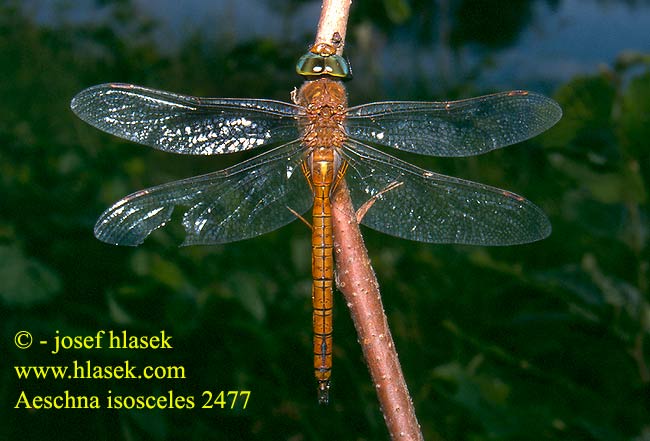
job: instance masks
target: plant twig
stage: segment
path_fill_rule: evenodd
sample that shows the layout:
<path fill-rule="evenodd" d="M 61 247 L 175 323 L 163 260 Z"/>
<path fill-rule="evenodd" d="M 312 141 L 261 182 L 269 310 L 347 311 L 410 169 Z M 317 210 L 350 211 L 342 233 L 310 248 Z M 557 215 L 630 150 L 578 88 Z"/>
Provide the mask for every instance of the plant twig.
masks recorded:
<path fill-rule="evenodd" d="M 391 439 L 396 440 L 423 440 L 412 402 L 402 373 L 397 354 L 384 311 L 379 291 L 379 286 L 365 248 L 347 186 L 341 181 L 332 200 L 332 212 L 337 273 L 337 286 L 346 299 L 358 336 L 378 397 Z M 348 16 L 351 0 L 324 0 L 315 44 L 324 43 L 332 44 L 336 40 L 337 52 L 340 56 L 344 45 Z"/>
<path fill-rule="evenodd" d="M 343 51 L 345 41 L 348 17 L 352 0 L 323 0 L 316 38 L 314 44 L 323 43 L 332 44 L 333 40 L 337 40 L 336 48 L 339 55 L 341 55 Z"/>
<path fill-rule="evenodd" d="M 383 308 L 377 280 L 361 236 L 347 186 L 341 182 L 332 202 L 332 209 L 337 275 L 337 286 L 346 299 L 378 397 L 391 439 L 410 440 L 424 440 L 401 368 L 396 350 Z"/>

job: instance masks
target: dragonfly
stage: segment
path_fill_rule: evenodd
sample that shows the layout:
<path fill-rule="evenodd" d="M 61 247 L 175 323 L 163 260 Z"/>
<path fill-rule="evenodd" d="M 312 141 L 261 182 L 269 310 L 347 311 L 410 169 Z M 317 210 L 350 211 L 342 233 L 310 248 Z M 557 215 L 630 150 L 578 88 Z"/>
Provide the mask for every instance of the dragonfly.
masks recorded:
<path fill-rule="evenodd" d="M 331 197 L 344 179 L 356 209 L 369 206 L 360 223 L 389 235 L 420 242 L 486 245 L 509 245 L 527 243 L 548 237 L 552 225 L 541 209 L 523 197 L 508 191 L 422 169 L 382 151 L 386 148 L 429 156 L 458 157 L 477 155 L 529 139 L 553 126 L 563 115 L 558 103 L 540 94 L 517 90 L 456 101 L 434 102 L 398 101 L 377 102 L 348 107 L 344 81 L 351 77 L 350 66 L 333 45 L 322 43 L 313 46 L 297 63 L 296 70 L 306 81 L 292 96 L 292 103 L 263 99 L 199 98 L 127 84 L 115 83 L 93 86 L 76 95 L 70 105 L 75 114 L 96 128 L 125 139 L 171 153 L 194 155 L 217 155 L 253 150 L 262 151 L 259 155 L 222 170 L 137 191 L 116 202 L 99 217 L 94 229 L 95 237 L 109 244 L 135 246 L 169 221 L 175 208 L 183 211 L 184 245 L 221 244 L 250 238 L 272 231 L 300 218 L 312 207 L 312 283 L 314 367 L 319 403 L 328 403 L 332 363 L 332 317 L 334 276 Z"/>

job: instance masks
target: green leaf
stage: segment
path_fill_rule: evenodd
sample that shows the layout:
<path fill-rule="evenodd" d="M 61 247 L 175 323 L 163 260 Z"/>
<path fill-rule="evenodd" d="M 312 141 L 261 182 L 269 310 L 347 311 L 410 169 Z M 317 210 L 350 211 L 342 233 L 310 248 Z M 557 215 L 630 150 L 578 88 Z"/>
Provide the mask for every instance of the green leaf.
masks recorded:
<path fill-rule="evenodd" d="M 139 250 L 134 253 L 131 261 L 133 270 L 137 275 L 150 277 L 154 280 L 174 290 L 178 290 L 183 286 L 185 279 L 181 270 L 177 265 L 155 254 L 143 250 Z"/>
<path fill-rule="evenodd" d="M 262 296 L 262 292 L 265 288 L 261 284 L 259 279 L 250 273 L 234 272 L 227 280 L 227 284 L 232 294 L 240 303 L 256 320 L 261 321 L 265 319 L 267 311 L 265 303 Z"/>
<path fill-rule="evenodd" d="M 559 90 L 555 97 L 563 109 L 563 117 L 555 127 L 541 138 L 545 147 L 566 148 L 573 145 L 593 149 L 595 143 L 606 144 L 613 139 L 611 117 L 616 91 L 613 83 L 603 75 L 588 77 L 579 77 L 573 80 Z"/>
<path fill-rule="evenodd" d="M 593 199 L 605 203 L 643 203 L 646 198 L 646 191 L 644 187 L 642 179 L 638 172 L 632 169 L 624 169 L 617 173 L 609 172 L 603 172 L 592 169 L 589 164 L 576 161 L 559 154 L 549 155 L 549 159 L 552 165 L 576 181 L 584 188 L 588 190 Z"/>
<path fill-rule="evenodd" d="M 405 0 L 384 0 L 386 11 L 388 16 L 391 21 L 397 24 L 403 23 L 409 19 L 412 15 L 412 11 L 409 3 Z"/>
<path fill-rule="evenodd" d="M 649 151 L 650 131 L 650 73 L 646 73 L 632 79 L 621 99 L 620 113 L 617 119 L 621 145 L 628 155 L 632 157 L 647 157 L 650 155 Z"/>
<path fill-rule="evenodd" d="M 24 255 L 23 251 L 16 246 L 0 246 L 0 279 L 2 283 L 0 287 L 0 299 L 9 306 L 18 306 L 27 307 L 48 301 L 59 292 L 61 284 L 58 274 L 45 265 L 34 259 Z"/>

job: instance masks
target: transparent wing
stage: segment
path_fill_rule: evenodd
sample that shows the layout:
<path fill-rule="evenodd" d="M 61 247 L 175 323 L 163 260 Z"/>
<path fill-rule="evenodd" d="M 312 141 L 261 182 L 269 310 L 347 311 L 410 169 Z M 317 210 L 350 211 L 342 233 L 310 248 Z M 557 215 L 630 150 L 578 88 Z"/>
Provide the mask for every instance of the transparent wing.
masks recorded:
<path fill-rule="evenodd" d="M 423 170 L 389 155 L 357 142 L 349 141 L 340 153 L 350 162 L 346 178 L 356 210 L 374 196 L 374 203 L 367 212 L 361 223 L 376 230 L 399 237 L 422 242 L 485 245 L 508 245 L 526 243 L 542 239 L 550 234 L 551 226 L 545 214 L 536 206 L 524 198 L 504 190 Z"/>
<path fill-rule="evenodd" d="M 279 145 L 295 140 L 299 136 L 295 118 L 299 108 L 291 104 L 270 100 L 246 99 L 216 99 L 192 97 L 125 84 L 104 84 L 85 89 L 72 99 L 71 108 L 81 119 L 99 129 L 122 138 L 169 152 L 185 154 L 208 155 L 236 152 L 270 144 Z"/>
<path fill-rule="evenodd" d="M 557 102 L 536 93 L 521 91 L 512 91 L 463 100 L 447 102 L 378 102 L 354 107 L 348 110 L 347 129 L 350 139 L 426 155 L 439 156 L 469 156 L 483 153 L 531 138 L 553 126 L 561 118 L 562 112 Z"/>
<path fill-rule="evenodd" d="M 257 236 L 276 229 L 297 218 L 288 208 L 302 214 L 310 208 L 313 200 L 312 193 L 301 171 L 300 165 L 304 157 L 304 150 L 297 141 L 276 148 L 225 170 L 165 184 L 136 192 L 120 200 L 102 214 L 95 225 L 95 236 L 105 242 L 118 245 L 139 245 L 153 231 L 169 221 L 175 207 L 182 207 L 184 213 L 182 222 L 186 231 L 186 238 L 183 245 L 198 244 L 215 244 L 235 241 Z"/>

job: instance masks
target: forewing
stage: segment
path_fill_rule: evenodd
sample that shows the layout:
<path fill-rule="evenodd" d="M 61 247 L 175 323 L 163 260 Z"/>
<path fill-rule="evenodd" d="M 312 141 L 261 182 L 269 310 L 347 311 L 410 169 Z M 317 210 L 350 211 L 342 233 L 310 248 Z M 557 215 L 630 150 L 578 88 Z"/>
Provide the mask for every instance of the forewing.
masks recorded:
<path fill-rule="evenodd" d="M 289 209 L 301 214 L 309 209 L 314 199 L 300 168 L 304 155 L 303 149 L 297 141 L 279 147 L 225 170 L 165 184 L 136 192 L 120 200 L 101 215 L 95 226 L 95 236 L 102 241 L 113 244 L 134 246 L 142 243 L 149 234 L 169 221 L 175 207 L 182 207 L 186 238 L 183 245 L 198 244 L 215 244 L 235 241 L 257 236 L 276 229 L 297 218 Z"/>
<path fill-rule="evenodd" d="M 528 200 L 507 191 L 473 182 L 438 174 L 421 169 L 370 147 L 350 140 L 341 153 L 350 162 L 346 178 L 356 210 L 372 198 L 373 202 L 361 223 L 381 232 L 403 238 L 422 242 L 485 245 L 508 245 L 526 243 L 542 239 L 550 234 L 551 226 L 544 213 Z"/>
<path fill-rule="evenodd" d="M 561 118 L 562 110 L 556 102 L 542 95 L 523 91 L 512 91 L 458 101 L 444 102 L 379 102 L 354 107 L 348 110 L 347 129 L 350 138 L 360 141 L 425 155 L 440 156 L 469 156 L 483 153 L 531 138 L 553 126 Z"/>
<path fill-rule="evenodd" d="M 265 145 L 277 145 L 289 142 L 299 138 L 295 118 L 299 107 L 290 104 L 271 100 L 245 99 L 216 99 L 187 96 L 126 84 L 104 84 L 85 89 L 72 99 L 71 108 L 81 119 L 99 129 L 122 138 L 169 152 L 185 154 L 208 155 L 237 152 Z"/>

